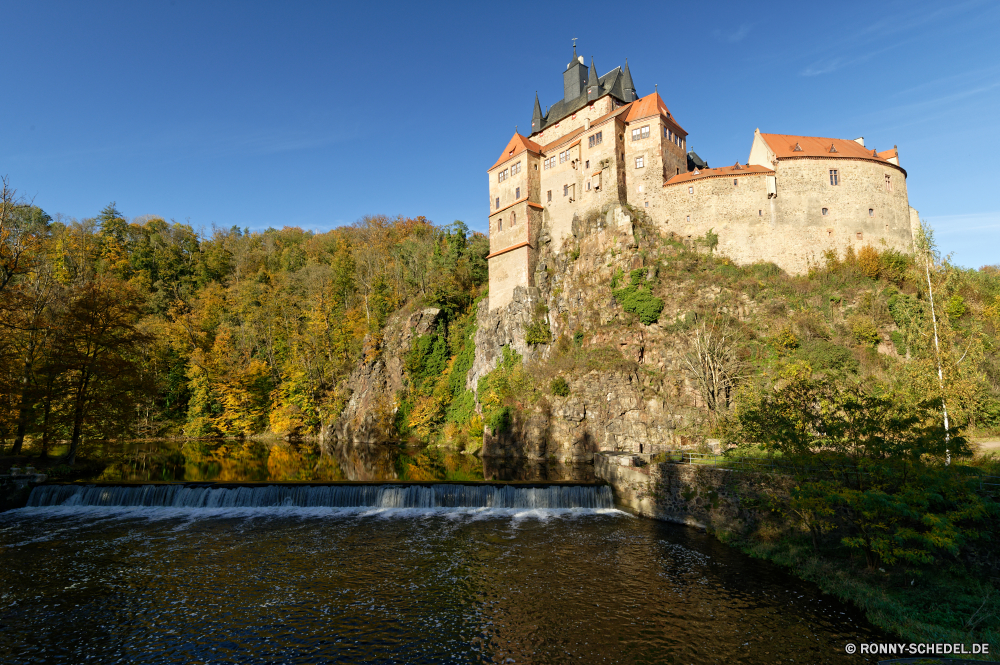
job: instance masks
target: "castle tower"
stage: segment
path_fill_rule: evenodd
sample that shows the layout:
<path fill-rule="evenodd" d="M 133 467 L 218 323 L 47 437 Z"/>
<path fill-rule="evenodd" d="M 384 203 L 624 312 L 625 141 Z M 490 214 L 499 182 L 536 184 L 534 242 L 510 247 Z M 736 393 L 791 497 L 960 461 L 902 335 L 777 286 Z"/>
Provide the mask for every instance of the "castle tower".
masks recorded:
<path fill-rule="evenodd" d="M 628 102 L 636 101 L 638 97 L 628 65 L 627 58 L 626 58 L 624 70 L 624 75 L 623 88 L 625 95 L 625 101 Z"/>
<path fill-rule="evenodd" d="M 532 128 L 532 133 L 536 133 L 540 131 L 542 127 L 543 118 L 536 90 L 536 96 L 533 113 L 531 126 Z"/>
<path fill-rule="evenodd" d="M 564 100 L 571 100 L 575 99 L 583 93 L 587 85 L 587 69 L 583 62 L 582 57 L 577 56 L 575 44 L 574 46 L 572 60 L 568 65 L 563 75 L 564 81 Z"/>

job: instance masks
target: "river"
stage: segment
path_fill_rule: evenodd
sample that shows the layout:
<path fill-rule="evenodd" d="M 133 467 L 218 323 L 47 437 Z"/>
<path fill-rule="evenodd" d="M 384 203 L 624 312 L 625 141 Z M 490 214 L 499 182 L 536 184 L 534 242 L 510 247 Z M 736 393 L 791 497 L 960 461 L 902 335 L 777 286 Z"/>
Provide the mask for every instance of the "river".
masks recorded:
<path fill-rule="evenodd" d="M 767 563 L 747 557 L 696 529 L 634 517 L 613 507 L 607 488 L 443 485 L 379 486 L 377 482 L 343 489 L 299 486 L 245 490 L 204 487 L 145 489 L 36 488 L 31 507 L 0 514 L 0 661 L 5 663 L 174 662 L 235 663 L 401 662 L 412 663 L 845 663 L 870 662 L 844 653 L 848 642 L 893 641 L 872 626 L 857 611 Z M 439 460 L 429 466 L 453 474 L 462 468 Z M 546 471 L 586 475 L 584 469 Z M 383 468 L 401 469 L 397 459 Z"/>

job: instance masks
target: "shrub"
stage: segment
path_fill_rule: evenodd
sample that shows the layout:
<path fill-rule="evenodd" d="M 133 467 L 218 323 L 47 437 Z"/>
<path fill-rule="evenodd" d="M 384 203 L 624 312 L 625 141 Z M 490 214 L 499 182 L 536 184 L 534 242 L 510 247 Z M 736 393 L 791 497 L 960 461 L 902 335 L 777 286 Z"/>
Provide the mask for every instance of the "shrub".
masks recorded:
<path fill-rule="evenodd" d="M 870 245 L 865 244 L 859 251 L 857 257 L 857 262 L 858 268 L 862 274 L 874 280 L 879 278 L 881 266 L 880 258 L 878 252 Z"/>
<path fill-rule="evenodd" d="M 564 397 L 568 396 L 570 393 L 570 389 L 566 379 L 560 376 L 554 379 L 551 383 L 550 388 L 552 393 L 557 396 Z"/>
<path fill-rule="evenodd" d="M 513 420 L 511 410 L 509 406 L 504 406 L 493 413 L 490 417 L 487 424 L 494 436 L 510 429 Z"/>
<path fill-rule="evenodd" d="M 804 341 L 796 351 L 796 355 L 806 361 L 813 370 L 854 371 L 858 370 L 858 362 L 850 350 L 831 342 L 820 339 L 810 339 Z"/>
<path fill-rule="evenodd" d="M 645 325 L 650 325 L 658 321 L 664 306 L 663 300 L 652 295 L 651 288 L 642 281 L 646 270 L 640 268 L 630 272 L 630 284 L 622 289 L 617 289 L 613 291 L 615 299 L 620 303 L 626 312 L 636 314 L 641 322 Z"/>
<path fill-rule="evenodd" d="M 962 317 L 967 310 L 963 296 L 957 295 L 953 295 L 947 302 L 945 306 L 946 313 L 951 320 L 956 320 Z"/>
<path fill-rule="evenodd" d="M 578 330 L 574 333 L 573 340 L 574 344 L 578 347 L 582 345 L 584 338 L 584 333 Z"/>
<path fill-rule="evenodd" d="M 799 345 L 799 341 L 791 329 L 786 326 L 775 338 L 775 343 L 780 348 L 790 350 L 797 348 Z"/>
<path fill-rule="evenodd" d="M 897 353 L 902 356 L 906 356 L 907 347 L 904 335 L 898 331 L 892 331 L 890 334 L 890 339 L 894 346 Z"/>
<path fill-rule="evenodd" d="M 551 330 L 547 321 L 541 320 L 536 320 L 527 326 L 525 337 L 527 343 L 532 345 L 539 344 L 547 344 L 551 342 L 552 336 Z"/>
<path fill-rule="evenodd" d="M 849 322 L 853 339 L 859 346 L 876 347 L 882 339 L 874 322 L 870 318 L 859 316 L 854 316 Z"/>

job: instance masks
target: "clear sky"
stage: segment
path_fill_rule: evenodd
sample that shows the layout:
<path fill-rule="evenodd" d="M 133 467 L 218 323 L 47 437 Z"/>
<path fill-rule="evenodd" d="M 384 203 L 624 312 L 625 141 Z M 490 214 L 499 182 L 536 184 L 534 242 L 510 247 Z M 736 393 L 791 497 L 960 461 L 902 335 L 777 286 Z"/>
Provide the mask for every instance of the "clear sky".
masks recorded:
<path fill-rule="evenodd" d="M 528 133 L 535 90 L 545 107 L 558 101 L 574 36 L 580 53 L 603 74 L 628 60 L 640 97 L 657 87 L 695 150 L 714 167 L 747 160 L 755 127 L 764 132 L 865 139 L 867 146 L 883 150 L 898 145 L 912 204 L 935 229 L 939 246 L 969 267 L 1000 263 L 1000 180 L 1000 2 L 989 1 L 777 2 L 528 3 L 232 2 L 173 0 L 139 2 L 0 2 L 4 26 L 0 49 L 5 81 L 0 99 L 0 174 L 49 213 L 79 218 L 93 216 L 112 200 L 127 217 L 154 214 L 208 230 L 213 224 L 258 229 L 291 225 L 320 231 L 353 222 L 364 214 L 424 215 L 440 224 L 458 220 L 485 232 L 489 187 L 485 176 L 515 129 Z"/>

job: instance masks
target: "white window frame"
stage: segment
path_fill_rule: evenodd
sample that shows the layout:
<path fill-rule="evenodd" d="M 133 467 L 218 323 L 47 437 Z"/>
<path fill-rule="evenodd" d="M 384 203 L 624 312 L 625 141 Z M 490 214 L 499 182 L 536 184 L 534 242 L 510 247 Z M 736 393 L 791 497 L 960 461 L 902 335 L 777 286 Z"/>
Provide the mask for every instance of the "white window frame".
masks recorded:
<path fill-rule="evenodd" d="M 644 156 L 640 155 L 635 158 L 635 169 L 644 168 Z"/>

